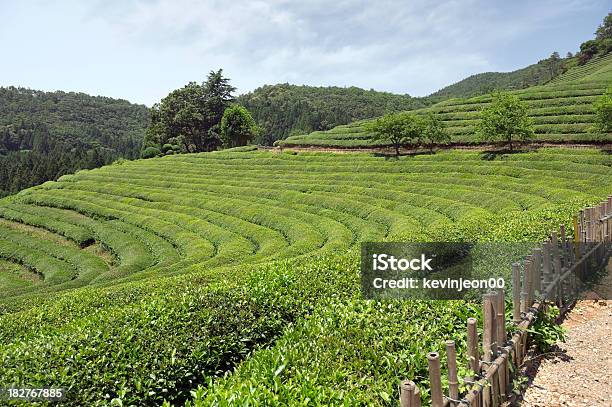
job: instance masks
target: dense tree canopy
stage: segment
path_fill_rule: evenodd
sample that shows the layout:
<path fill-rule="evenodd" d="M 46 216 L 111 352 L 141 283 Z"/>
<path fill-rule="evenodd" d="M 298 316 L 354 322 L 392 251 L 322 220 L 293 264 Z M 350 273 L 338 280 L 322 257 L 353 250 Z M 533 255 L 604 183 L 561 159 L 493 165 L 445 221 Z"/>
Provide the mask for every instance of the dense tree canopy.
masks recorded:
<path fill-rule="evenodd" d="M 239 97 L 238 102 L 247 108 L 252 114 L 256 122 L 262 129 L 261 135 L 254 141 L 259 144 L 271 145 L 277 140 L 284 139 L 290 135 L 297 134 L 304 134 L 318 130 L 326 130 L 341 124 L 346 124 L 357 120 L 377 117 L 388 113 L 409 110 L 425 106 L 426 101 L 406 95 L 399 95 L 356 88 L 298 86 L 286 84 L 266 85 Z"/>
<path fill-rule="evenodd" d="M 490 105 L 482 109 L 481 114 L 481 119 L 478 125 L 478 133 L 481 140 L 488 141 L 502 140 L 507 142 L 511 151 L 513 148 L 513 140 L 519 140 L 524 141 L 534 137 L 534 131 L 532 119 L 527 115 L 527 106 L 516 95 L 506 92 L 500 92 L 493 93 L 493 99 Z"/>
<path fill-rule="evenodd" d="M 223 77 L 221 69 L 209 73 L 206 81 L 200 85 L 195 82 L 190 82 L 182 88 L 173 91 L 151 109 L 151 122 L 147 131 L 143 147 L 143 152 L 151 147 L 162 151 L 165 144 L 172 147 L 166 151 L 179 152 L 189 152 L 212 151 L 221 145 L 220 123 L 225 110 L 234 100 L 233 93 L 236 89 L 228 83 L 230 79 Z"/>
<path fill-rule="evenodd" d="M 584 42 L 580 47 L 580 51 L 577 55 L 579 64 L 584 64 L 592 58 L 599 55 L 604 55 L 612 51 L 612 11 L 604 19 L 604 20 L 595 33 L 595 38 Z"/>
<path fill-rule="evenodd" d="M 126 101 L 104 97 L 95 97 L 80 93 L 45 92 L 22 88 L 0 88 L 0 195 L 5 195 L 83 168 L 92 168 L 111 162 L 119 157 L 134 158 L 138 156 L 148 119 L 148 110 L 145 106 L 132 104 Z"/>
<path fill-rule="evenodd" d="M 235 104 L 227 108 L 224 113 L 221 122 L 221 135 L 224 147 L 234 147 L 247 145 L 258 133 L 259 129 L 248 110 L 242 106 Z"/>

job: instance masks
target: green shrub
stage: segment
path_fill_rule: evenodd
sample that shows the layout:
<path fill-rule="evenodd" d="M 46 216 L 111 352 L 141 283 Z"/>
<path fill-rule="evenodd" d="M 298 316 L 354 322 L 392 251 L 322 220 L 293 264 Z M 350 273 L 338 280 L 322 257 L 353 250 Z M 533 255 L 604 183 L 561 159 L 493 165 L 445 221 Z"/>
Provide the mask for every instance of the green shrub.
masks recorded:
<path fill-rule="evenodd" d="M 156 157 L 160 155 L 161 151 L 156 147 L 147 147 L 142 151 L 141 156 L 144 159 Z"/>

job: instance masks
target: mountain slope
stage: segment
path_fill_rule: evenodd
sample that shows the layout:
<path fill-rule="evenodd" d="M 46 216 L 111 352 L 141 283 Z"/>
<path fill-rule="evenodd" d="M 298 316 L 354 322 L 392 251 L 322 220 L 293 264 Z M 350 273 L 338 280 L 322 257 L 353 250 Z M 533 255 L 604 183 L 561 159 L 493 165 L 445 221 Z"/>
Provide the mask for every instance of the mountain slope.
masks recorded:
<path fill-rule="evenodd" d="M 148 108 L 122 100 L 70 92 L 45 92 L 22 88 L 9 87 L 0 89 L 0 195 L 15 192 L 25 187 L 37 184 L 83 168 L 90 168 L 102 165 L 120 157 L 137 158 L 148 121 Z"/>
<path fill-rule="evenodd" d="M 286 84 L 265 85 L 249 93 L 239 96 L 238 101 L 250 111 L 256 121 L 263 131 L 262 135 L 256 142 L 260 144 L 271 145 L 277 140 L 283 139 L 292 134 L 303 134 L 318 130 L 326 130 L 341 124 L 346 124 L 356 120 L 376 117 L 386 113 L 412 109 L 425 106 L 422 100 L 405 95 L 400 95 L 357 88 L 299 86 Z"/>
<path fill-rule="evenodd" d="M 511 92 L 527 103 L 529 115 L 534 119 L 536 140 L 559 142 L 612 141 L 612 135 L 592 132 L 594 117 L 593 102 L 601 95 L 612 82 L 612 53 L 605 56 L 593 59 L 583 66 L 575 66 L 546 85 L 532 87 Z M 484 95 L 470 98 L 454 98 L 442 101 L 430 107 L 414 110 L 414 114 L 434 113 L 442 120 L 454 143 L 479 143 L 474 132 L 480 116 L 480 110 L 490 102 L 491 95 Z M 282 146 L 370 147 L 385 146 L 390 144 L 384 141 L 375 141 L 363 126 L 363 120 L 322 132 L 314 132 L 307 135 L 294 136 L 277 143 Z"/>
<path fill-rule="evenodd" d="M 540 61 L 527 67 L 510 72 L 488 72 L 476 74 L 462 80 L 439 90 L 430 96 L 451 97 L 469 97 L 481 95 L 500 89 L 509 90 L 523 89 L 531 86 L 542 85 L 554 78 L 566 70 L 565 66 L 569 64 L 569 60 L 551 57 Z"/>

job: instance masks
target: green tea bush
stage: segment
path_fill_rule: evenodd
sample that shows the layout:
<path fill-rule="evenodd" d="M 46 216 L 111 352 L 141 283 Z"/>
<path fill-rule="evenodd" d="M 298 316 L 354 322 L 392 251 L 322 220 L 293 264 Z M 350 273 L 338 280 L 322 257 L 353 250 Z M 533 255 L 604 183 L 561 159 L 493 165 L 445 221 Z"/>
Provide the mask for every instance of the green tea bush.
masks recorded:
<path fill-rule="evenodd" d="M 303 153 L 287 154 L 265 151 L 225 151 L 133 161 L 82 172 L 28 190 L 0 202 L 0 217 L 12 227 L 0 228 L 0 256 L 40 274 L 43 279 L 23 287 L 14 295 L 0 300 L 0 385 L 67 387 L 67 405 L 119 404 L 156 405 L 166 400 L 180 406 L 201 384 L 193 403 L 205 403 L 235 395 L 235 401 L 335 404 L 340 402 L 387 405 L 395 400 L 396 379 L 410 375 L 426 386 L 424 352 L 441 347 L 440 338 L 456 338 L 462 353 L 465 318 L 477 311 L 464 304 L 432 306 L 429 316 L 421 304 L 378 303 L 359 300 L 357 249 L 362 241 L 526 241 L 543 239 L 550 228 L 567 221 L 576 210 L 607 196 L 612 175 L 611 157 L 596 150 L 542 149 L 532 153 L 508 154 L 450 151 L 392 159 L 366 154 Z M 104 255 L 87 247 L 92 244 L 107 249 Z M 45 233 L 27 232 L 30 226 Z"/>

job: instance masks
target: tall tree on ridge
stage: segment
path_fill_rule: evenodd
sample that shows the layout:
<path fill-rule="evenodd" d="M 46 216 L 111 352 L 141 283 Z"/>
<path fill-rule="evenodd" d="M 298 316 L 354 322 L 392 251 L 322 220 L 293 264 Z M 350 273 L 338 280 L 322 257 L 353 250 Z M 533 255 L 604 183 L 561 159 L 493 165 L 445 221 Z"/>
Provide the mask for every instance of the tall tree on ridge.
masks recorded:
<path fill-rule="evenodd" d="M 177 151 L 186 152 L 212 151 L 221 145 L 221 140 L 219 126 L 225 110 L 234 100 L 232 94 L 236 89 L 228 83 L 230 79 L 223 77 L 221 69 L 209 73 L 206 81 L 200 85 L 195 82 L 190 82 L 182 88 L 173 91 L 158 104 L 154 105 L 151 112 L 151 121 L 143 145 L 143 152 L 153 149 L 162 150 L 162 146 L 169 144 L 175 146 Z"/>

